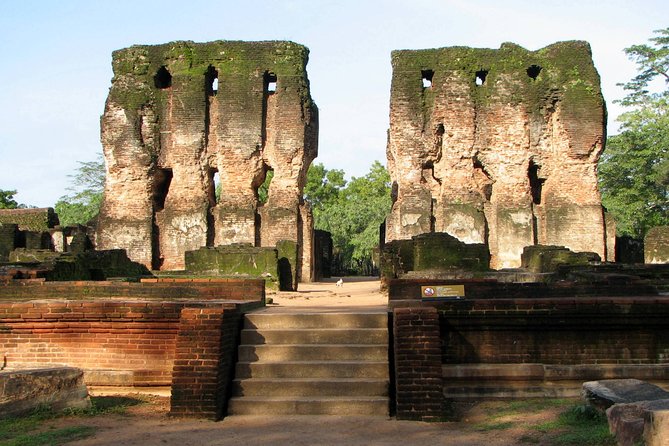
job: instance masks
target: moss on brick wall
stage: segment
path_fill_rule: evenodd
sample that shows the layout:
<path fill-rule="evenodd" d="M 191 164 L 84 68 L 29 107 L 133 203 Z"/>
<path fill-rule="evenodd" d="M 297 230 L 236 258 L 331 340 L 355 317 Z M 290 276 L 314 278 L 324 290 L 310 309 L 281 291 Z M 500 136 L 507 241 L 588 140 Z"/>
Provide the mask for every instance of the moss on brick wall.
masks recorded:
<path fill-rule="evenodd" d="M 529 51 L 514 43 L 505 43 L 498 49 L 454 47 L 420 50 L 401 50 L 392 52 L 393 80 L 392 93 L 408 98 L 418 111 L 425 105 L 420 73 L 430 70 L 433 74 L 433 85 L 437 86 L 450 75 L 470 80 L 471 99 L 482 106 L 491 102 L 501 102 L 513 104 L 525 103 L 531 113 L 539 113 L 551 97 L 562 97 L 563 111 L 569 115 L 576 115 L 582 112 L 590 112 L 594 106 L 602 109 L 604 101 L 600 89 L 600 78 L 592 62 L 592 56 L 589 44 L 583 41 L 567 41 L 553 44 L 537 51 Z M 477 72 L 486 71 L 485 88 L 478 88 L 476 82 Z M 528 69 L 533 66 L 542 68 L 535 77 L 530 76 Z"/>
<path fill-rule="evenodd" d="M 258 277 L 264 278 L 269 288 L 276 289 L 279 281 L 278 264 L 278 256 L 276 248 L 264 248 L 256 247 L 246 244 L 235 244 L 237 245 L 219 246 L 214 248 L 204 247 L 197 250 L 185 252 L 185 259 L 186 269 L 189 273 L 219 276 L 235 276 Z"/>
<path fill-rule="evenodd" d="M 33 208 L 29 209 L 4 209 L 0 210 L 0 224 L 17 224 L 22 231 L 45 231 L 59 224 L 58 217 L 53 208 Z"/>

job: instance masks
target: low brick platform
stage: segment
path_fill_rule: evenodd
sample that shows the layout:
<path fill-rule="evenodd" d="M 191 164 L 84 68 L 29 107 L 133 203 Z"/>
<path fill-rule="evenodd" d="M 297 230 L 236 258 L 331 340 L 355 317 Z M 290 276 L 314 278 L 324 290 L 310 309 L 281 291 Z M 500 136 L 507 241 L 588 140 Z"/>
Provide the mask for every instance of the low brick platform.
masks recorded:
<path fill-rule="evenodd" d="M 83 369 L 86 384 L 101 386 L 172 386 L 172 409 L 175 414 L 200 416 L 215 419 L 221 417 L 230 376 L 227 371 L 233 364 L 240 316 L 243 312 L 264 305 L 264 282 L 260 280 L 220 280 L 204 281 L 175 279 L 171 281 L 156 281 L 136 283 L 67 282 L 63 283 L 33 282 L 0 286 L 0 345 L 8 367 L 20 367 L 26 364 L 48 367 L 58 365 L 74 366 Z"/>

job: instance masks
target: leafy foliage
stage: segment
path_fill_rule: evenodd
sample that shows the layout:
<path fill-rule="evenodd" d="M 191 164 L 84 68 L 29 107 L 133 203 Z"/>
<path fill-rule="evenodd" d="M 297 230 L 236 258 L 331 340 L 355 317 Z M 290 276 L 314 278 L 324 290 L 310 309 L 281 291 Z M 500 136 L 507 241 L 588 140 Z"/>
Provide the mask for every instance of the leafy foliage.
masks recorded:
<path fill-rule="evenodd" d="M 61 225 L 66 226 L 78 224 L 86 224 L 98 215 L 102 199 L 105 177 L 105 166 L 102 154 L 99 154 L 96 160 L 87 162 L 79 162 L 79 166 L 75 174 L 69 176 L 73 185 L 67 188 L 71 193 L 62 197 L 55 203 L 55 210 L 58 214 Z"/>
<path fill-rule="evenodd" d="M 0 190 L 0 209 L 11 209 L 24 208 L 27 206 L 20 204 L 14 199 L 14 195 L 18 192 L 15 190 Z"/>
<path fill-rule="evenodd" d="M 635 237 L 643 237 L 648 229 L 655 226 L 669 224 L 669 189 L 669 88 L 655 93 L 649 91 L 649 84 L 658 78 L 664 78 L 665 85 L 669 85 L 669 28 L 655 32 L 658 36 L 650 39 L 651 45 L 635 45 L 625 50 L 629 57 L 636 62 L 639 74 L 623 86 L 628 92 L 627 96 L 618 102 L 632 109 L 619 117 L 621 133 L 608 138 L 607 148 L 600 161 L 599 170 L 603 204 L 613 215 L 617 223 L 617 235 L 629 235 Z"/>
<path fill-rule="evenodd" d="M 315 227 L 332 233 L 334 249 L 334 260 L 333 271 L 336 275 L 359 274 L 372 274 L 374 269 L 373 252 L 379 243 L 379 228 L 391 206 L 389 174 L 383 165 L 375 161 L 366 175 L 359 178 L 353 177 L 348 185 L 344 179 L 344 172 L 340 170 L 327 170 L 321 164 L 313 166 L 309 171 L 307 185 L 305 189 L 305 199 L 311 203 L 314 213 Z"/>

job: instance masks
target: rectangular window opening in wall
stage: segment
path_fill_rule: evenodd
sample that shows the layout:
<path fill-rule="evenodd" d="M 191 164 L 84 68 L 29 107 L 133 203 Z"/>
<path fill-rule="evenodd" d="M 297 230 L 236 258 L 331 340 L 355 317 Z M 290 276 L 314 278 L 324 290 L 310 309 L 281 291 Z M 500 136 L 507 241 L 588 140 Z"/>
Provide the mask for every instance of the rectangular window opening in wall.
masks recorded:
<path fill-rule="evenodd" d="M 428 88 L 432 88 L 432 84 L 433 80 L 434 72 L 433 70 L 422 70 L 421 72 L 422 80 L 422 84 L 423 88 L 427 89 Z"/>
<path fill-rule="evenodd" d="M 276 92 L 277 88 L 277 75 L 271 72 L 266 72 L 264 78 L 264 87 L 265 93 L 269 94 L 273 94 Z"/>

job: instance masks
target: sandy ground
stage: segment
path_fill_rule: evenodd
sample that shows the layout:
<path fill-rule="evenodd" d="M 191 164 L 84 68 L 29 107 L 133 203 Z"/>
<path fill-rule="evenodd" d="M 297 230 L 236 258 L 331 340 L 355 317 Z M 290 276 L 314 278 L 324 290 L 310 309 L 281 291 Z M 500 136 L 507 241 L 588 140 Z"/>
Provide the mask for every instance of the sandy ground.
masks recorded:
<path fill-rule="evenodd" d="M 267 306 L 267 310 L 275 312 L 300 310 L 301 311 L 335 311 L 358 310 L 373 310 L 386 311 L 387 297 L 379 292 L 380 283 L 378 279 L 366 277 L 345 277 L 341 286 L 336 285 L 338 278 L 326 279 L 322 282 L 299 284 L 297 292 L 267 292 L 267 297 L 272 298 L 273 303 Z"/>
<path fill-rule="evenodd" d="M 485 418 L 484 409 L 469 411 L 466 421 L 447 423 L 426 423 L 395 420 L 391 418 L 362 416 L 350 417 L 334 416 L 230 416 L 219 422 L 189 419 L 176 419 L 168 416 L 169 397 L 151 397 L 151 403 L 132 407 L 127 415 L 109 415 L 90 418 L 65 419 L 60 424 L 83 424 L 97 427 L 96 436 L 70 444 L 81 446 L 124 445 L 233 445 L 237 446 L 266 445 L 390 445 L 415 446 L 454 445 L 463 446 L 527 444 L 517 442 L 523 434 L 523 430 L 485 431 L 475 429 L 476 418 Z M 379 292 L 379 281 L 366 278 L 344 278 L 343 286 L 336 286 L 337 277 L 323 282 L 299 285 L 300 292 L 282 292 L 268 293 L 274 302 L 262 311 L 280 312 L 289 311 L 352 311 L 358 309 L 385 311 L 387 298 Z"/>

